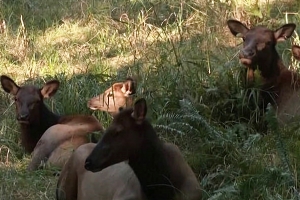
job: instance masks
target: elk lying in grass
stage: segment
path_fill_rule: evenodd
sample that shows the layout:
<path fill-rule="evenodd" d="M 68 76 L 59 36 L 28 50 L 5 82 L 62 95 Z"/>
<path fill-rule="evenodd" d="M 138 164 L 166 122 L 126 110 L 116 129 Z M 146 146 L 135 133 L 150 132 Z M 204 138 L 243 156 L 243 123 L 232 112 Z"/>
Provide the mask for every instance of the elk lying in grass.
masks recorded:
<path fill-rule="evenodd" d="M 292 119 L 292 118 L 300 113 L 299 106 L 300 97 L 298 93 L 299 84 L 298 75 L 294 72 L 285 67 L 276 50 L 276 46 L 277 42 L 285 41 L 287 39 L 291 37 L 296 26 L 295 24 L 286 24 L 274 31 L 264 26 L 257 26 L 250 29 L 248 28 L 240 22 L 235 20 L 228 20 L 227 24 L 232 34 L 235 36 L 243 38 L 243 47 L 240 51 L 239 57 L 242 64 L 248 68 L 247 77 L 248 81 L 252 82 L 254 78 L 254 70 L 259 69 L 262 78 L 261 93 L 264 105 L 271 102 L 277 109 L 277 115 L 280 123 L 286 123 Z"/>
<path fill-rule="evenodd" d="M 17 119 L 20 125 L 21 131 L 21 143 L 27 153 L 32 153 L 32 160 L 28 166 L 28 170 L 36 170 L 43 160 L 50 164 L 59 167 L 63 166 L 70 156 L 74 149 L 83 144 L 88 142 L 87 134 L 93 132 L 103 130 L 102 126 L 97 119 L 92 116 L 79 115 L 65 116 L 59 116 L 50 111 L 46 106 L 43 101 L 46 98 L 52 97 L 55 94 L 59 87 L 59 81 L 55 80 L 49 81 L 41 88 L 36 87 L 32 85 L 19 86 L 10 78 L 4 75 L 0 77 L 2 87 L 4 91 L 14 96 Z"/>
<path fill-rule="evenodd" d="M 186 162 L 177 146 L 172 144 L 162 142 L 158 137 L 151 124 L 145 118 L 147 111 L 146 100 L 140 99 L 135 103 L 133 108 L 121 110 L 114 118 L 109 128 L 105 132 L 102 138 L 85 161 L 85 168 L 93 172 L 100 173 L 104 170 L 108 170 L 115 164 L 127 160 L 129 165 L 135 173 L 143 192 L 148 200 L 169 200 L 180 199 L 199 200 L 201 197 L 200 186 L 193 172 L 190 167 Z"/>
<path fill-rule="evenodd" d="M 134 80 L 132 78 L 128 78 L 123 82 L 121 82 L 115 83 L 103 93 L 95 97 L 94 97 L 88 101 L 88 107 L 93 110 L 100 110 L 108 112 L 112 114 L 117 113 L 120 107 L 131 107 L 133 103 L 133 96 L 136 92 L 136 88 Z"/>
<path fill-rule="evenodd" d="M 134 173 L 128 164 L 124 162 L 121 162 L 105 169 L 100 172 L 95 173 L 88 171 L 84 168 L 84 164 L 87 157 L 97 145 L 93 143 L 89 143 L 81 146 L 74 152 L 67 163 L 63 168 L 60 174 L 56 191 L 56 199 L 59 200 L 146 200 L 141 189 L 139 182 Z"/>

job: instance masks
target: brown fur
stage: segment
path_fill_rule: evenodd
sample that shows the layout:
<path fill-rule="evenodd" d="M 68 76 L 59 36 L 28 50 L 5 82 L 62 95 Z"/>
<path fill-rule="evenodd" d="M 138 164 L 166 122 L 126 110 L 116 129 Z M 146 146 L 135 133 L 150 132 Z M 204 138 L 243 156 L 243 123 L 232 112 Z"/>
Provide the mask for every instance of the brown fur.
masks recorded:
<path fill-rule="evenodd" d="M 106 131 L 102 138 L 92 152 L 86 159 L 85 168 L 94 172 L 101 171 L 114 164 L 128 159 L 128 163 L 135 173 L 148 200 L 154 200 L 162 199 L 167 200 L 182 199 L 197 200 L 201 198 L 201 192 L 199 183 L 190 167 L 184 159 L 180 151 L 176 145 L 162 142 L 158 137 L 151 124 L 145 118 L 147 111 L 146 103 L 144 99 L 140 99 L 135 104 L 133 109 L 126 109 L 121 111 L 115 116 L 113 121 Z"/>
<path fill-rule="evenodd" d="M 136 86 L 134 81 L 132 78 L 128 78 L 123 82 L 114 83 L 109 89 L 108 89 L 103 93 L 95 97 L 94 97 L 88 101 L 88 107 L 93 110 L 99 110 L 106 111 L 112 114 L 114 114 L 118 112 L 121 107 L 125 108 L 126 107 L 131 107 L 133 103 L 133 95 L 135 94 L 136 90 Z"/>
<path fill-rule="evenodd" d="M 32 153 L 32 160 L 28 167 L 28 170 L 36 170 L 43 160 L 45 162 L 49 159 L 49 163 L 58 167 L 62 167 L 76 148 L 81 145 L 88 142 L 87 134 L 96 131 L 103 130 L 102 126 L 97 119 L 92 116 L 77 115 L 61 117 L 53 113 L 47 108 L 43 102 L 43 98 L 48 98 L 54 95 L 58 89 L 60 83 L 56 80 L 53 80 L 46 83 L 41 89 L 31 85 L 18 86 L 13 80 L 4 75 L 0 77 L 2 86 L 4 90 L 14 96 L 16 107 L 16 115 L 21 127 L 21 142 L 27 152 Z"/>
<path fill-rule="evenodd" d="M 250 29 L 248 28 L 240 22 L 235 20 L 228 20 L 227 24 L 231 32 L 235 36 L 239 36 L 243 38 L 243 48 L 241 49 L 239 57 L 242 64 L 243 64 L 248 68 L 247 78 L 251 84 L 254 78 L 254 70 L 259 69 L 263 79 L 261 84 L 263 101 L 265 107 L 269 103 L 273 104 L 277 111 L 279 122 L 284 123 L 290 121 L 293 117 L 299 113 L 300 109 L 299 100 L 300 100 L 299 95 L 294 91 L 298 90 L 300 82 L 296 73 L 286 68 L 283 64 L 275 48 L 277 42 L 285 41 L 286 39 L 291 37 L 296 26 L 295 24 L 286 24 L 274 31 L 262 26 L 257 26 Z"/>

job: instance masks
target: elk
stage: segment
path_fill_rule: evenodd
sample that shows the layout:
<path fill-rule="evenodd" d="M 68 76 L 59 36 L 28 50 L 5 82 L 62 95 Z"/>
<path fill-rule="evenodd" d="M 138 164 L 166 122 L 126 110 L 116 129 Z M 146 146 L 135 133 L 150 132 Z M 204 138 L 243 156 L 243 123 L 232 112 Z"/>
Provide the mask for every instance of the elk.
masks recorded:
<path fill-rule="evenodd" d="M 88 101 L 88 107 L 93 110 L 100 110 L 108 112 L 112 114 L 113 116 L 113 114 L 118 112 L 119 108 L 124 107 L 131 107 L 133 103 L 133 96 L 136 92 L 136 86 L 135 82 L 132 78 L 128 77 L 124 82 L 121 82 L 115 83 L 103 93 L 95 97 L 94 97 Z"/>
<path fill-rule="evenodd" d="M 123 162 L 113 165 L 99 172 L 95 173 L 88 171 L 84 168 L 84 164 L 87 157 L 96 146 L 95 142 L 82 145 L 76 149 L 62 170 L 58 180 L 56 192 L 56 199 L 59 200 L 126 200 L 146 200 L 138 180 L 130 167 L 127 163 Z"/>
<path fill-rule="evenodd" d="M 96 200 L 100 199 L 107 200 L 146 200 L 142 191 L 139 183 L 134 173 L 128 164 L 124 162 L 119 163 L 108 168 L 100 172 L 94 173 L 88 171 L 84 168 L 84 164 L 87 157 L 96 145 L 93 143 L 89 143 L 83 145 L 76 149 L 62 170 L 57 184 L 56 195 L 56 200 L 86 200 L 84 199 Z M 88 107 L 95 110 L 109 111 L 113 116 L 118 112 L 120 107 L 124 108 L 128 107 L 132 107 L 133 95 L 136 91 L 136 85 L 132 78 L 128 78 L 123 82 L 115 83 L 103 93 L 95 97 L 88 101 Z"/>
<path fill-rule="evenodd" d="M 63 166 L 70 156 L 74 149 L 83 144 L 88 142 L 88 134 L 95 131 L 102 131 L 103 127 L 95 117 L 82 115 L 59 116 L 50 111 L 44 103 L 44 99 L 52 97 L 57 91 L 59 87 L 59 80 L 53 80 L 46 82 L 42 88 L 31 85 L 18 86 L 10 77 L 3 75 L 0 78 L 1 84 L 4 91 L 10 94 L 14 97 L 16 108 L 16 112 L 17 120 L 20 126 L 21 132 L 21 145 L 25 148 L 25 152 L 32 153 L 32 159 L 27 169 L 30 170 L 34 170 L 38 168 L 42 161 L 46 161 L 50 164 L 59 167 Z"/>
<path fill-rule="evenodd" d="M 114 118 L 111 124 L 106 130 L 102 138 L 86 159 L 85 164 L 86 169 L 93 172 L 98 173 L 111 168 L 115 164 L 128 160 L 128 164 L 131 168 L 139 181 L 143 193 L 148 200 L 172 200 L 177 199 L 199 200 L 201 197 L 200 185 L 195 175 L 190 167 L 184 159 L 179 149 L 176 145 L 162 142 L 159 138 L 153 127 L 145 117 L 147 113 L 147 107 L 145 99 L 142 98 L 135 102 L 134 107 L 121 110 Z"/>
<path fill-rule="evenodd" d="M 277 110 L 277 117 L 280 123 L 286 124 L 294 118 L 299 112 L 299 106 L 297 106 L 300 99 L 298 94 L 296 92 L 299 87 L 298 75 L 294 72 L 285 67 L 275 47 L 276 47 L 277 42 L 281 42 L 286 40 L 291 37 L 297 25 L 290 23 L 291 24 L 286 24 L 275 30 L 271 30 L 264 26 L 257 26 L 250 28 L 250 29 L 240 22 L 236 20 L 228 20 L 227 24 L 230 31 L 234 36 L 243 38 L 243 45 L 239 55 L 240 62 L 247 68 L 247 79 L 251 84 L 254 79 L 254 71 L 259 70 L 262 78 L 261 89 L 261 94 L 264 105 L 271 103 Z"/>

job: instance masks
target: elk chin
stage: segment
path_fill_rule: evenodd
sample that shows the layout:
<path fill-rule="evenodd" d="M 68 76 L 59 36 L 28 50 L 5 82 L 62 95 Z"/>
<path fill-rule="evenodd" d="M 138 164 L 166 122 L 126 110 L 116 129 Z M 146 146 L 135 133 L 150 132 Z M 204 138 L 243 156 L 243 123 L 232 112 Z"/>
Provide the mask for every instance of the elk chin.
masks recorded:
<path fill-rule="evenodd" d="M 247 58 L 240 58 L 240 62 L 244 65 L 248 67 L 252 64 L 252 60 Z"/>
<path fill-rule="evenodd" d="M 25 120 L 17 119 L 18 123 L 23 125 L 27 125 L 30 124 L 29 120 Z"/>

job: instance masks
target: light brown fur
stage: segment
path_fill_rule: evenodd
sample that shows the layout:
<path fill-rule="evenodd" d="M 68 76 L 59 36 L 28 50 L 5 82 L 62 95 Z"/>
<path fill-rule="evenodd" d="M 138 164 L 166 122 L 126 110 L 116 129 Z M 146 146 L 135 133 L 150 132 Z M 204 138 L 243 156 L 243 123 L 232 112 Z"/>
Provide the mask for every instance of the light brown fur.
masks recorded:
<path fill-rule="evenodd" d="M 76 150 L 62 171 L 57 184 L 57 200 L 146 200 L 143 195 L 139 182 L 134 173 L 128 164 L 124 162 L 119 163 L 107 168 L 100 172 L 95 173 L 85 170 L 84 165 L 86 158 L 97 144 L 90 143 L 81 146 Z"/>
<path fill-rule="evenodd" d="M 126 107 L 131 107 L 133 103 L 133 96 L 136 92 L 136 88 L 134 80 L 132 78 L 128 78 L 123 82 L 121 82 L 115 83 L 103 93 L 95 97 L 91 98 L 88 102 L 88 107 L 93 110 L 99 110 L 107 112 L 114 114 L 118 112 L 121 107 L 125 108 Z"/>
<path fill-rule="evenodd" d="M 38 142 L 32 154 L 32 159 L 28 167 L 28 170 L 33 170 L 37 169 L 41 162 L 45 162 L 48 158 L 48 164 L 61 168 L 62 168 L 71 155 L 75 149 L 84 144 L 89 142 L 87 136 L 90 132 L 99 131 L 103 129 L 101 125 L 97 119 L 92 116 L 76 115 L 74 116 L 67 116 L 68 120 L 63 120 L 58 124 L 54 125 L 47 129 L 41 138 Z"/>
<path fill-rule="evenodd" d="M 87 200 L 85 199 L 94 200 L 147 200 L 142 191 L 138 180 L 131 168 L 125 161 L 111 166 L 99 172 L 94 173 L 86 170 L 84 167 L 85 160 L 97 144 L 88 143 L 77 148 L 62 171 L 59 178 L 57 186 L 57 200 Z M 164 143 L 164 153 L 172 169 L 171 174 L 171 180 L 178 193 L 174 200 L 199 200 L 201 195 L 201 191 L 199 183 L 192 170 L 185 160 L 179 149 L 176 145 L 169 143 Z"/>

